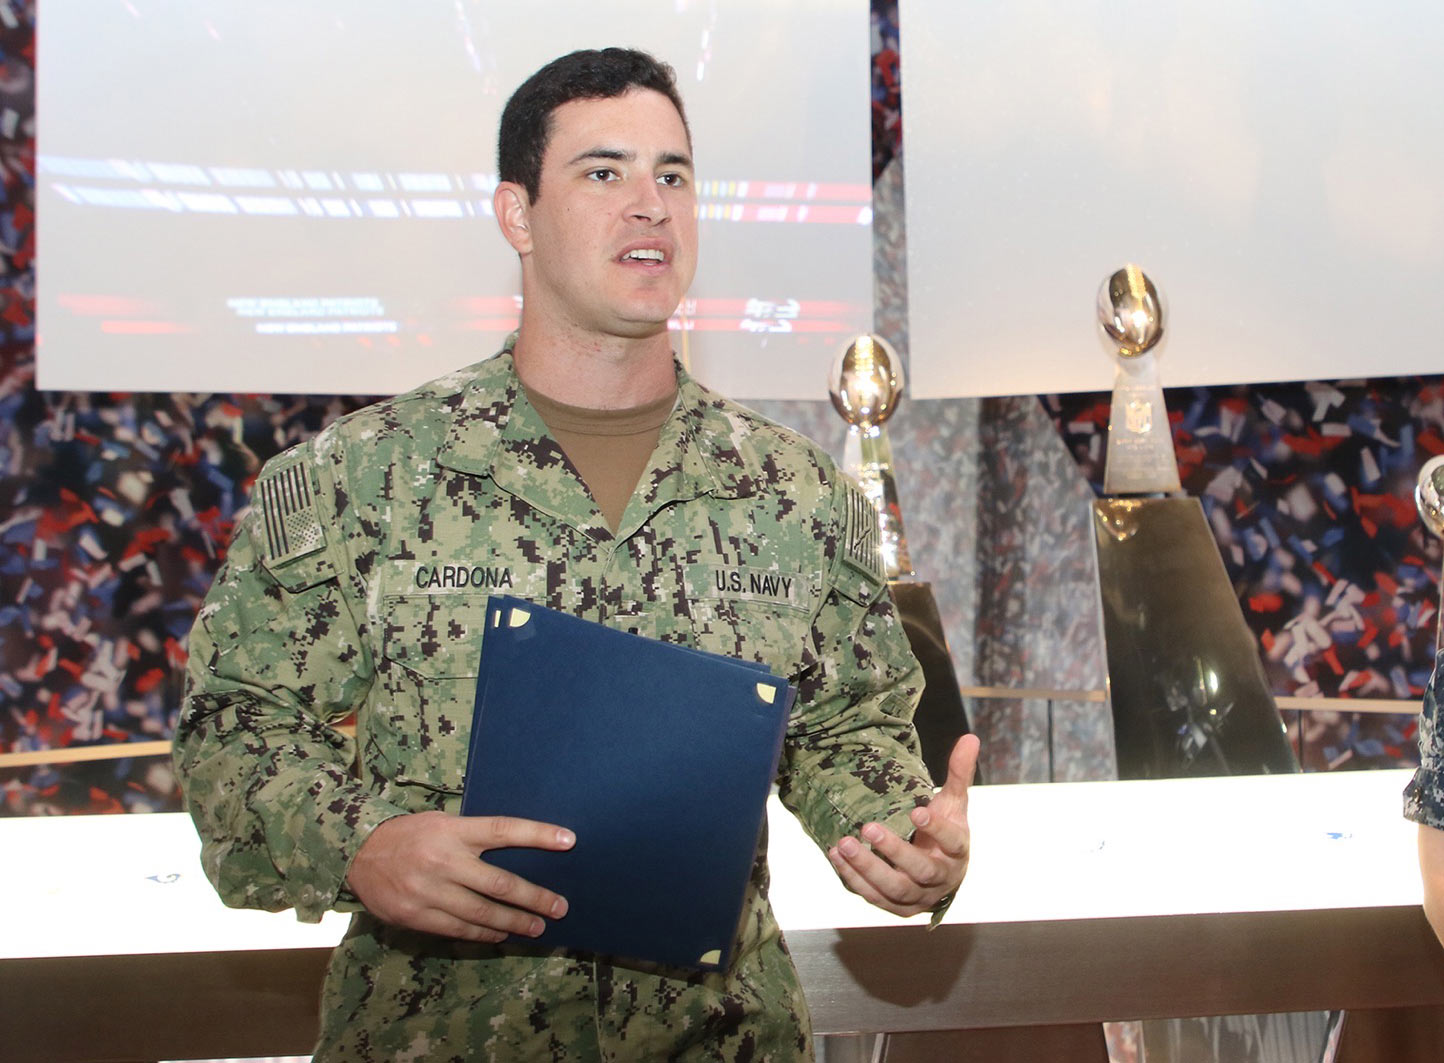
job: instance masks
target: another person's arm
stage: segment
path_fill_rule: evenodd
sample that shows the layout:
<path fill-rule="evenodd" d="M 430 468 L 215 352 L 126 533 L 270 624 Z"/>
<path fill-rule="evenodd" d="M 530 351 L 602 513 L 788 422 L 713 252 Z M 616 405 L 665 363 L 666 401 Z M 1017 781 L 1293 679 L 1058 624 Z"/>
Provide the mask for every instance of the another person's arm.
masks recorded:
<path fill-rule="evenodd" d="M 1420 823 L 1418 830 L 1418 846 L 1420 866 L 1423 881 L 1424 897 L 1423 905 L 1424 913 L 1439 939 L 1444 943 L 1444 830 Z"/>
<path fill-rule="evenodd" d="M 1444 943 L 1444 730 L 1441 726 L 1439 696 L 1444 677 L 1444 651 L 1436 656 L 1434 671 L 1426 687 L 1419 720 L 1420 765 L 1405 790 L 1404 815 L 1419 824 L 1418 851 L 1424 894 L 1424 912 L 1440 941 Z"/>

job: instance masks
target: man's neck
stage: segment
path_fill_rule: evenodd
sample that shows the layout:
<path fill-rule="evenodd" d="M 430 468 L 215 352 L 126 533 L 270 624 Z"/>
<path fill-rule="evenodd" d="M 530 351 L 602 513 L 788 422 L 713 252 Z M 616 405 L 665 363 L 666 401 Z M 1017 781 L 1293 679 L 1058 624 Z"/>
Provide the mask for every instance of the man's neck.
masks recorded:
<path fill-rule="evenodd" d="M 512 352 L 518 374 L 525 385 L 559 402 L 597 410 L 631 409 L 660 399 L 676 391 L 676 379 L 668 333 L 639 338 L 589 336 L 581 339 L 559 335 L 542 335 L 542 330 L 529 330 L 523 324 Z"/>

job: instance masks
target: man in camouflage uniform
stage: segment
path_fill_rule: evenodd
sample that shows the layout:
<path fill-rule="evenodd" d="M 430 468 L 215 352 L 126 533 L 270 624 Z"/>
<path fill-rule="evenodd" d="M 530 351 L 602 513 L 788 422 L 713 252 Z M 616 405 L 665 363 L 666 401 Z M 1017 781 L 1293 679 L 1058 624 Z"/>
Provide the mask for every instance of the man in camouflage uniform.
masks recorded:
<path fill-rule="evenodd" d="M 1404 815 L 1419 824 L 1419 856 L 1424 888 L 1424 911 L 1440 940 L 1444 943 L 1444 721 L 1440 717 L 1440 697 L 1444 679 L 1444 651 L 1436 656 L 1435 668 L 1426 687 L 1419 722 L 1420 765 L 1405 790 Z"/>
<path fill-rule="evenodd" d="M 176 734 L 176 759 L 202 839 L 204 867 L 227 904 L 295 911 L 308 921 L 333 908 L 357 912 L 327 976 L 318 1060 L 603 1059 L 795 1060 L 812 1053 L 806 1006 L 768 903 L 765 853 L 757 857 L 729 970 L 696 974 L 527 945 L 549 919 L 565 918 L 566 899 L 486 864 L 485 851 L 512 845 L 564 850 L 576 840 L 564 827 L 513 819 L 457 817 L 487 595 L 499 590 L 620 628 L 768 664 L 800 687 L 780 766 L 779 791 L 852 889 L 898 915 L 942 909 L 967 864 L 966 797 L 977 741 L 961 740 L 947 785 L 934 797 L 910 721 L 921 678 L 884 588 L 871 509 L 819 448 L 702 388 L 673 362 L 665 325 L 693 277 L 697 231 L 690 140 L 670 69 L 639 53 L 611 50 L 566 56 L 538 72 L 512 97 L 502 121 L 497 221 L 522 260 L 524 311 L 518 335 L 499 356 L 346 418 L 267 465 L 191 637 L 188 694 Z M 539 410 L 646 408 L 664 411 L 635 478 L 611 512 L 588 491 L 587 453 L 565 447 Z M 355 712 L 355 742 L 334 727 Z"/>

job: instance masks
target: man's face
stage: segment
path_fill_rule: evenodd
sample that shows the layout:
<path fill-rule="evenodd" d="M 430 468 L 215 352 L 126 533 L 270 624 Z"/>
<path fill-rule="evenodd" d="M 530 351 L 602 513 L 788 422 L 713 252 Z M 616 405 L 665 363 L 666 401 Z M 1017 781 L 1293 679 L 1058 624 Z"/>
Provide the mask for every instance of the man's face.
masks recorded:
<path fill-rule="evenodd" d="M 690 149 L 682 120 L 667 97 L 650 90 L 634 90 L 616 98 L 573 100 L 554 110 L 536 202 L 525 206 L 527 245 L 518 245 L 530 274 L 525 314 L 581 334 L 640 338 L 663 331 L 694 277 L 697 245 L 696 196 Z"/>

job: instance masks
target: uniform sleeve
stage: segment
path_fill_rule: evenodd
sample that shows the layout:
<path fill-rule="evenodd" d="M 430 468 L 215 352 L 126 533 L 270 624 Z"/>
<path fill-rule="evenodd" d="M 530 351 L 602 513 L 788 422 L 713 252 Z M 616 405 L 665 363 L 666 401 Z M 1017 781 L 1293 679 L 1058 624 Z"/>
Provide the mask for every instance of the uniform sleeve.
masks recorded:
<path fill-rule="evenodd" d="M 876 820 L 906 838 L 914 831 L 908 813 L 929 800 L 934 792 L 911 719 L 924 685 L 921 672 L 886 589 L 876 551 L 876 518 L 872 513 L 874 539 L 858 538 L 848 507 L 870 504 L 850 482 L 842 479 L 836 486 L 827 550 L 830 567 L 820 607 L 809 633 L 814 660 L 802 677 L 785 747 L 779 796 L 823 849 Z"/>
<path fill-rule="evenodd" d="M 1407 819 L 1444 831 L 1444 727 L 1440 717 L 1440 689 L 1444 682 L 1444 651 L 1436 657 L 1434 671 L 1426 687 L 1419 719 L 1419 733 L 1420 765 L 1404 791 L 1404 814 Z"/>
<path fill-rule="evenodd" d="M 371 656 L 341 581 L 345 575 L 327 468 L 313 462 L 309 445 L 273 460 L 258 477 L 251 510 L 239 523 L 225 561 L 201 609 L 190 636 L 186 692 L 175 734 L 174 759 L 187 805 L 201 835 L 203 869 L 227 906 L 279 910 L 292 906 L 302 921 L 315 922 L 331 907 L 353 910 L 360 905 L 344 889 L 344 877 L 357 848 L 380 822 L 406 811 L 374 797 L 353 777 L 353 740 L 334 726 L 358 708 L 373 681 Z"/>

